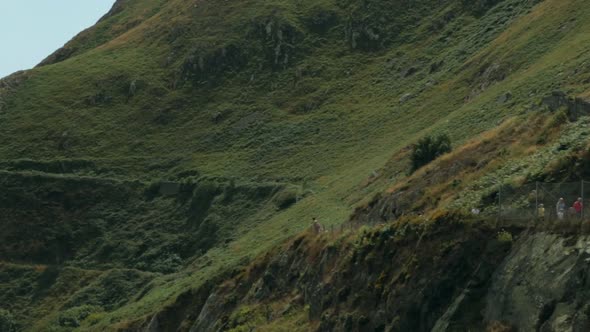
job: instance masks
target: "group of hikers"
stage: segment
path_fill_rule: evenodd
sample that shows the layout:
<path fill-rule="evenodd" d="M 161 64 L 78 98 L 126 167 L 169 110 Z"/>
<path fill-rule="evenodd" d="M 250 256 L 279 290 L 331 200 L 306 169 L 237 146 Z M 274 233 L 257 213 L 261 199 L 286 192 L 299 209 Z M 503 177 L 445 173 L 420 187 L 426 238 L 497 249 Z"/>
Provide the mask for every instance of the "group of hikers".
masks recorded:
<path fill-rule="evenodd" d="M 577 218 L 582 219 L 584 216 L 584 206 L 582 197 L 578 197 L 574 202 L 569 208 L 565 201 L 563 197 L 557 201 L 555 208 L 556 218 L 559 220 L 563 220 L 567 217 L 569 219 L 573 218 Z M 321 224 L 319 222 L 317 218 L 313 216 L 312 220 L 311 229 L 315 234 L 319 234 L 326 231 L 326 228 Z M 541 221 L 545 220 L 547 216 L 547 212 L 544 204 L 539 204 L 537 208 L 537 218 Z M 478 215 L 482 212 L 477 208 L 473 208 L 471 212 L 475 215 Z"/>
<path fill-rule="evenodd" d="M 555 208 L 557 220 L 564 220 L 565 217 L 572 218 L 582 218 L 584 209 L 583 200 L 580 196 L 578 198 L 569 209 L 564 199 L 565 198 L 559 198 Z M 543 204 L 539 204 L 537 211 L 537 216 L 540 220 L 544 220 L 546 215 L 546 210 Z"/>

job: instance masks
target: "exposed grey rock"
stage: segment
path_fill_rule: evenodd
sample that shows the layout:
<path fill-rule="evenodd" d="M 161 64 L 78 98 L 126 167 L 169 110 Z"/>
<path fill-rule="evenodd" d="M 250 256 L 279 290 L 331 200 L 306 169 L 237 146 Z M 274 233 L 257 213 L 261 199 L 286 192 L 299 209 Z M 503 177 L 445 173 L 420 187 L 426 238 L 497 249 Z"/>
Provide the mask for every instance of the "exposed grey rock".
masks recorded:
<path fill-rule="evenodd" d="M 401 96 L 399 100 L 400 104 L 404 104 L 405 103 L 414 97 L 415 96 L 411 93 L 407 93 Z"/>
<path fill-rule="evenodd" d="M 429 79 L 426 83 L 424 88 L 429 88 L 436 85 L 437 84 L 439 83 L 434 79 L 430 78 L 432 79 Z"/>
<path fill-rule="evenodd" d="M 18 87 L 21 84 L 29 77 L 28 72 L 24 71 L 19 71 L 0 79 L 0 113 L 5 109 L 9 97 Z"/>
<path fill-rule="evenodd" d="M 365 26 L 353 27 L 353 23 L 349 22 L 345 30 L 345 34 L 346 38 L 350 45 L 351 49 L 358 49 L 369 50 L 378 49 L 380 46 L 382 38 L 376 31 L 375 29 L 369 26 Z"/>
<path fill-rule="evenodd" d="M 554 111 L 567 104 L 567 96 L 564 92 L 557 90 L 551 93 L 551 94 L 547 96 L 542 99 L 541 104 L 548 107 L 551 111 Z"/>
<path fill-rule="evenodd" d="M 70 45 L 66 45 L 66 46 L 60 48 L 43 60 L 38 65 L 38 67 L 44 66 L 57 63 L 66 60 L 72 56 L 72 55 L 78 51 L 78 49 Z"/>
<path fill-rule="evenodd" d="M 286 67 L 290 62 L 290 58 L 295 50 L 295 45 L 297 44 L 297 40 L 301 37 L 300 31 L 294 26 L 288 23 L 280 17 L 276 16 L 269 19 L 264 25 L 264 29 L 266 36 L 266 40 L 270 43 L 269 47 L 273 48 L 273 57 L 272 64 L 276 67 Z"/>
<path fill-rule="evenodd" d="M 513 96 L 511 92 L 508 92 L 504 93 L 497 98 L 497 102 L 501 104 L 503 104 L 507 102 L 512 99 Z"/>
<path fill-rule="evenodd" d="M 445 313 L 439 318 L 434 326 L 430 332 L 443 332 L 448 331 L 448 329 L 453 317 L 458 311 L 460 307 L 463 303 L 469 291 L 469 287 L 466 287 L 460 295 L 456 297 L 452 304 L 449 307 Z"/>
<path fill-rule="evenodd" d="M 154 315 L 150 321 L 148 325 L 145 329 L 144 332 L 160 332 L 162 331 L 160 327 L 158 316 L 159 315 Z"/>
<path fill-rule="evenodd" d="M 552 234 L 539 233 L 529 236 L 525 236 L 516 243 L 511 253 L 495 273 L 486 300 L 485 317 L 487 321 L 502 321 L 510 323 L 520 331 L 544 331 L 548 332 L 575 331 L 590 331 L 590 325 L 587 315 L 587 305 L 590 301 L 590 291 L 587 284 L 590 279 L 590 267 L 586 261 L 590 256 L 590 237 L 568 238 Z"/>
<path fill-rule="evenodd" d="M 491 63 L 482 67 L 474 79 L 473 88 L 468 97 L 468 99 L 472 99 L 496 83 L 504 80 L 507 76 L 509 74 L 507 68 L 505 68 L 503 64 L 497 63 Z"/>
<path fill-rule="evenodd" d="M 224 46 L 212 49 L 204 45 L 200 45 L 193 48 L 183 62 L 179 70 L 179 79 L 183 81 L 191 81 L 198 84 L 207 83 L 214 83 L 221 79 L 221 74 L 232 71 L 238 71 L 246 65 L 248 59 L 241 47 L 235 44 L 229 44 Z"/>
<path fill-rule="evenodd" d="M 192 327 L 191 326 L 190 332 L 213 331 L 217 330 L 215 327 L 218 319 L 219 319 L 218 315 L 214 314 L 217 312 L 219 304 L 222 300 L 215 294 L 217 293 L 212 293 L 208 298 L 199 315 Z"/>
<path fill-rule="evenodd" d="M 411 66 L 413 67 L 409 67 L 404 70 L 403 69 L 402 76 L 405 78 L 411 76 L 417 72 L 418 70 L 418 68 Z"/>
<path fill-rule="evenodd" d="M 568 97 L 567 94 L 561 91 L 553 91 L 551 94 L 543 98 L 541 102 L 541 106 L 545 106 L 549 111 L 554 112 L 562 108 L 566 109 L 569 119 L 573 121 L 577 120 L 581 116 L 590 115 L 590 102 L 579 98 Z"/>

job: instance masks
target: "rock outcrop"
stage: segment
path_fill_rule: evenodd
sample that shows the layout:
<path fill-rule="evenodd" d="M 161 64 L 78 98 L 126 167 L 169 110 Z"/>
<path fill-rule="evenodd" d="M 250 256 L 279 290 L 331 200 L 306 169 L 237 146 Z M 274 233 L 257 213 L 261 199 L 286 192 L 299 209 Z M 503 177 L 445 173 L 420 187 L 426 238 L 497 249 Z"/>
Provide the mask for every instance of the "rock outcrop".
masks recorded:
<path fill-rule="evenodd" d="M 590 115 L 590 102 L 587 101 L 580 98 L 571 97 L 561 91 L 554 91 L 549 95 L 543 98 L 541 102 L 541 105 L 546 107 L 549 111 L 554 112 L 564 108 L 567 113 L 569 120 L 573 121 L 577 120 L 581 116 L 585 116 Z"/>
<path fill-rule="evenodd" d="M 7 76 L 4 78 L 0 79 L 0 114 L 7 105 L 9 96 L 28 78 L 29 74 L 24 71 L 20 71 Z"/>
<path fill-rule="evenodd" d="M 204 305 L 196 306 L 190 316 L 195 318 L 190 331 L 214 331 L 240 329 L 250 322 L 260 320 L 260 325 L 287 317 L 293 312 L 305 312 L 305 320 L 309 322 L 310 330 L 325 331 L 430 331 L 437 321 L 459 296 L 466 297 L 465 286 L 472 285 L 474 289 L 485 289 L 495 268 L 506 254 L 509 244 L 496 241 L 494 229 L 473 226 L 447 221 L 426 230 L 407 224 L 389 227 L 379 230 L 362 232 L 360 236 L 332 243 L 329 236 L 304 235 L 295 239 L 287 246 L 265 257 L 212 291 Z M 454 312 L 450 317 L 451 325 L 468 321 L 474 327 L 483 327 L 483 317 L 478 317 L 479 321 L 470 320 Z M 472 310 L 477 313 L 483 303 L 471 299 L 474 295 L 467 295 Z M 477 299 L 483 298 L 480 291 L 473 291 Z M 460 301 L 458 311 L 465 311 L 464 303 Z M 166 314 L 159 314 L 158 320 L 166 319 Z"/>
<path fill-rule="evenodd" d="M 490 321 L 503 321 L 512 325 L 519 331 L 570 332 L 590 331 L 590 292 L 589 288 L 590 276 L 590 237 L 584 236 L 578 237 L 574 236 L 566 237 L 553 234 L 540 233 L 525 237 L 516 242 L 512 251 L 494 275 L 492 284 L 488 292 L 486 303 L 485 318 Z"/>
<path fill-rule="evenodd" d="M 581 332 L 590 330 L 590 291 L 588 285 L 590 278 L 590 237 L 579 235 L 562 235 L 552 233 L 514 230 L 514 242 L 498 237 L 494 229 L 483 226 L 470 226 L 446 219 L 427 229 L 401 224 L 363 233 L 357 237 L 330 242 L 330 236 L 300 236 L 285 247 L 266 256 L 218 287 L 199 293 L 196 307 L 183 309 L 184 316 L 172 326 L 186 326 L 182 331 L 216 331 L 238 329 L 253 321 L 264 324 L 287 317 L 293 312 L 305 312 L 305 319 L 312 331 L 483 331 L 487 328 L 491 331 Z M 163 312 L 149 322 L 150 331 L 165 331 L 156 328 L 158 320 L 175 321 L 170 313 Z M 190 304 L 186 296 L 179 300 Z"/>

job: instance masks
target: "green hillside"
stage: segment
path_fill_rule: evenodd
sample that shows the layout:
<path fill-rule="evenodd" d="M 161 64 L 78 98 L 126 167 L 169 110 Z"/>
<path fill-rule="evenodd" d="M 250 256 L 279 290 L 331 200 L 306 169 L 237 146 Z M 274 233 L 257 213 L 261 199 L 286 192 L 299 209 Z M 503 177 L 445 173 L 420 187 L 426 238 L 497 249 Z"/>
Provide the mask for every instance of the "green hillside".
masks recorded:
<path fill-rule="evenodd" d="M 398 217 L 375 210 L 392 193 L 412 191 L 399 205 L 404 214 L 436 215 L 443 210 L 468 210 L 476 204 L 493 211 L 493 190 L 500 183 L 520 184 L 536 179 L 564 179 L 573 174 L 556 172 L 586 155 L 590 90 L 590 8 L 583 0 L 426 0 L 414 1 L 355 0 L 245 1 L 118 0 L 112 10 L 93 27 L 83 32 L 35 68 L 0 79 L 0 225 L 0 321 L 11 318 L 25 331 L 66 331 L 141 330 L 155 314 L 189 296 L 194 303 L 222 280 L 233 276 L 254 259 L 306 229 L 314 216 L 330 228 L 352 220 L 374 223 Z M 425 135 L 448 133 L 455 152 L 410 175 L 409 147 Z M 282 331 L 279 324 L 269 330 Z"/>

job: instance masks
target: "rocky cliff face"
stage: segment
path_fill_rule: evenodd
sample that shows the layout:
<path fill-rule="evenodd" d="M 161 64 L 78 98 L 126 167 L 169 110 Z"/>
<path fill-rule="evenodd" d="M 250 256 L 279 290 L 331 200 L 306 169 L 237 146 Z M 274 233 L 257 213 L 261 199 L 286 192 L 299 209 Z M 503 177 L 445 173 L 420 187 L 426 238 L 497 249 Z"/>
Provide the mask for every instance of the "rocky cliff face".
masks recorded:
<path fill-rule="evenodd" d="M 289 245 L 265 257 L 212 291 L 205 302 L 188 311 L 174 326 L 191 326 L 189 331 L 213 331 L 238 330 L 251 327 L 263 327 L 277 321 L 298 319 L 305 330 L 330 331 L 430 331 L 452 303 L 468 287 L 474 292 L 464 300 L 449 321 L 449 332 L 453 327 L 484 328 L 482 289 L 488 288 L 493 271 L 507 252 L 509 243 L 496 240 L 494 229 L 451 222 L 425 229 L 407 224 L 388 227 L 375 231 L 363 231 L 361 236 L 305 235 L 293 240 Z M 154 329 L 154 320 L 170 321 L 170 313 L 163 312 L 148 323 L 148 331 L 163 331 L 166 329 Z"/>
<path fill-rule="evenodd" d="M 590 331 L 589 277 L 590 237 L 515 230 L 513 239 L 508 232 L 497 233 L 493 228 L 441 220 L 439 224 L 423 229 L 404 223 L 374 231 L 364 231 L 360 236 L 305 235 L 293 240 L 289 245 L 265 257 L 216 288 L 207 288 L 208 295 L 206 301 L 202 292 L 189 298 L 199 299 L 194 306 L 184 307 L 183 315 L 172 315 L 169 309 L 152 318 L 147 326 L 146 331 L 167 331 L 158 321 L 166 321 L 180 331 L 230 331 L 269 326 L 278 321 L 295 320 L 306 330 L 323 331 L 528 331 L 558 332 Z M 176 304 L 188 303 L 186 295 Z"/>
<path fill-rule="evenodd" d="M 588 288 L 590 280 L 590 238 L 586 236 L 562 236 L 554 234 L 540 233 L 524 237 L 516 242 L 513 249 L 494 275 L 486 300 L 485 319 L 490 320 L 500 320 L 509 323 L 521 331 L 565 332 L 590 331 L 590 292 Z"/>

